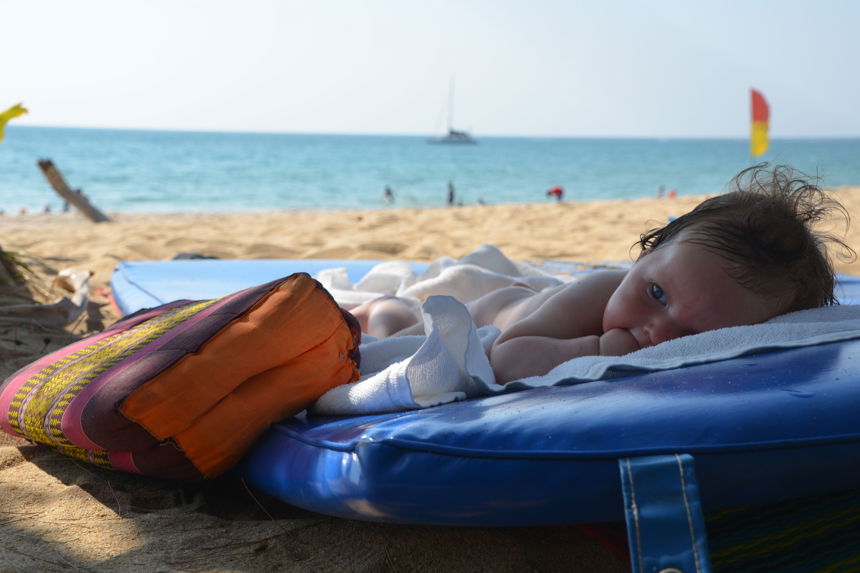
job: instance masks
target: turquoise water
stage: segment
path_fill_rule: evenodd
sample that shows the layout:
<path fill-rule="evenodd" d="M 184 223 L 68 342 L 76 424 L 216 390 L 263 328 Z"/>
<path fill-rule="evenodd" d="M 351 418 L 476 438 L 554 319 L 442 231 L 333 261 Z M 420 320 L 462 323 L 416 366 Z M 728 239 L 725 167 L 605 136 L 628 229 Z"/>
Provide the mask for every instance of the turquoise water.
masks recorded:
<path fill-rule="evenodd" d="M 454 182 L 457 200 L 469 205 L 481 201 L 489 204 L 546 202 L 545 190 L 554 185 L 563 185 L 568 200 L 653 197 L 661 186 L 683 194 L 717 193 L 734 174 L 751 164 L 747 140 L 707 139 L 481 138 L 478 145 L 438 145 L 416 136 L 381 136 L 186 132 L 25 127 L 10 125 L 0 148 L 0 208 L 11 215 L 23 208 L 40 213 L 46 205 L 56 212 L 63 205 L 35 164 L 40 158 L 51 158 L 73 188 L 80 188 L 104 212 L 155 212 L 299 209 L 379 208 L 445 205 L 447 181 Z M 763 160 L 792 165 L 809 173 L 820 175 L 825 186 L 860 185 L 860 139 L 774 140 Z M 390 207 L 384 202 L 384 187 L 391 186 L 396 200 Z"/>

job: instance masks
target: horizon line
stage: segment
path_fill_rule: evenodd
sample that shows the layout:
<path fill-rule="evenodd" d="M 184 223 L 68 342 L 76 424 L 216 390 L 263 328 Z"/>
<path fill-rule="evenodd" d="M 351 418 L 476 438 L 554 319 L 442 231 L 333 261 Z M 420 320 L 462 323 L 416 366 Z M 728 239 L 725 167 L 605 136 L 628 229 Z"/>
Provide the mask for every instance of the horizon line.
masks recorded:
<path fill-rule="evenodd" d="M 228 134 L 243 135 L 300 135 L 323 136 L 389 137 L 419 138 L 438 137 L 438 133 L 346 132 L 273 131 L 216 129 L 166 128 L 79 126 L 35 124 L 23 124 L 19 123 L 6 125 L 6 130 L 26 129 L 30 128 L 105 131 L 151 132 L 172 133 Z M 488 134 L 484 135 L 473 135 L 476 140 L 487 139 L 636 139 L 663 140 L 749 140 L 749 135 L 630 135 L 618 134 L 612 135 L 582 134 L 578 135 L 564 134 Z M 859 135 L 790 135 L 770 136 L 769 140 L 860 139 Z"/>

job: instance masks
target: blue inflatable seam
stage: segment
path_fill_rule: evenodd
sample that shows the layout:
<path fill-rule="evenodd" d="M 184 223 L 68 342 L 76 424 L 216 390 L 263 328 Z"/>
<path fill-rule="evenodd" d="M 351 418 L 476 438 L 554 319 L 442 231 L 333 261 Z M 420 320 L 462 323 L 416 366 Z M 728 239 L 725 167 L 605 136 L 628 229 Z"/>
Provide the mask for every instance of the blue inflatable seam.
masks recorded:
<path fill-rule="evenodd" d="M 386 438 L 378 440 L 363 438 L 348 442 L 339 442 L 310 439 L 302 434 L 277 425 L 276 430 L 298 442 L 317 448 L 341 452 L 356 452 L 361 448 L 376 446 L 385 446 L 406 451 L 416 451 L 461 457 L 505 459 L 549 459 L 553 460 L 600 459 L 615 459 L 622 457 L 649 455 L 672 455 L 679 451 L 677 444 L 663 447 L 653 446 L 649 447 L 594 450 L 565 451 L 549 450 L 492 450 L 453 446 L 399 438 Z M 815 445 L 820 446 L 860 441 L 860 436 L 853 434 L 848 435 L 820 437 L 800 440 L 749 442 L 737 444 L 685 444 L 683 451 L 689 453 L 727 453 L 741 451 L 783 449 L 787 450 Z"/>

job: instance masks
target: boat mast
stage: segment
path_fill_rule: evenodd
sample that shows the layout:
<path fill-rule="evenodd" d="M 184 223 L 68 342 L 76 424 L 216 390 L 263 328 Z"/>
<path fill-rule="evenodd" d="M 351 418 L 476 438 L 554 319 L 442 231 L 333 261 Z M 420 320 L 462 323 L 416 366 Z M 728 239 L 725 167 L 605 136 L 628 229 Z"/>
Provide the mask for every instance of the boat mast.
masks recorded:
<path fill-rule="evenodd" d="M 450 134 L 453 130 L 453 116 L 454 94 L 454 76 L 452 75 L 450 79 L 449 92 L 448 119 L 448 131 Z"/>

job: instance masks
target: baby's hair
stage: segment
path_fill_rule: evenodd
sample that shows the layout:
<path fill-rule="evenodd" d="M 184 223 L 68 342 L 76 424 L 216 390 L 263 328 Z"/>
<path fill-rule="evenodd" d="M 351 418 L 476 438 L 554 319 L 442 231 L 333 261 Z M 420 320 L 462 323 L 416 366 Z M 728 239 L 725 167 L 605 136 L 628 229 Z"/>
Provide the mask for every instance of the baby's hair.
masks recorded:
<path fill-rule="evenodd" d="M 833 243 L 848 258 L 856 258 L 854 251 L 841 239 L 831 234 L 814 230 L 816 223 L 834 217 L 841 217 L 848 226 L 850 215 L 840 203 L 826 194 L 806 176 L 787 166 L 775 166 L 772 170 L 764 163 L 746 169 L 733 178 L 728 192 L 705 200 L 692 210 L 664 226 L 642 235 L 638 243 L 644 252 L 666 244 L 686 230 L 684 240 L 703 246 L 728 262 L 727 272 L 740 285 L 758 294 L 781 299 L 781 313 L 835 304 L 835 273 L 827 251 L 827 243 Z"/>

